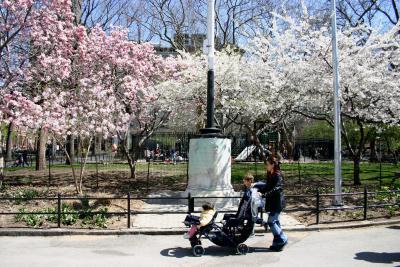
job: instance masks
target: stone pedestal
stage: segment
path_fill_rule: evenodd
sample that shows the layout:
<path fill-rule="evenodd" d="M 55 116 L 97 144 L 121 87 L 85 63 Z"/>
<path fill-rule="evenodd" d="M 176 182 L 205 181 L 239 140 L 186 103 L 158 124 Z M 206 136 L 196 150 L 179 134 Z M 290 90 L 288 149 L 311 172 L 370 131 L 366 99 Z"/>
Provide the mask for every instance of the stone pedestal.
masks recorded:
<path fill-rule="evenodd" d="M 188 192 L 194 197 L 221 197 L 238 196 L 238 194 L 234 192 L 231 182 L 231 140 L 226 138 L 212 137 L 206 138 L 195 138 L 190 140 L 189 151 L 189 180 L 187 188 L 183 195 L 187 196 Z M 232 199 L 226 199 L 211 198 L 207 199 L 195 199 L 195 206 L 198 207 L 203 203 L 207 201 L 215 204 L 217 208 L 237 205 L 238 200 Z"/>

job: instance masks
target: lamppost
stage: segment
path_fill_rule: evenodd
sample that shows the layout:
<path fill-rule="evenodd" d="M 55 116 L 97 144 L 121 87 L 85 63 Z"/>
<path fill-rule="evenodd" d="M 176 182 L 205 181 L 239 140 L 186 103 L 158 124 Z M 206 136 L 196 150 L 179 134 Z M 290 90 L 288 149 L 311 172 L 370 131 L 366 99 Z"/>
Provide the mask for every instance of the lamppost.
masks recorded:
<path fill-rule="evenodd" d="M 183 195 L 187 196 L 211 197 L 236 196 L 231 183 L 231 140 L 222 136 L 220 130 L 214 126 L 214 84 L 215 70 L 214 43 L 215 21 L 215 15 L 214 0 L 208 0 L 207 33 L 207 38 L 204 49 L 208 59 L 207 82 L 207 119 L 206 128 L 200 130 L 201 135 L 190 139 L 189 148 L 188 182 L 187 187 Z M 232 204 L 232 200 L 217 198 L 214 202 L 220 207 Z"/>
<path fill-rule="evenodd" d="M 215 13 L 215 4 L 214 0 L 208 0 L 207 28 L 207 36 L 205 49 L 204 53 L 207 54 L 208 61 L 207 84 L 207 117 L 206 128 L 200 130 L 203 135 L 215 135 L 220 133 L 220 129 L 214 127 L 214 93 L 215 61 L 214 55 L 215 47 Z"/>
<path fill-rule="evenodd" d="M 334 77 L 333 81 L 334 93 L 334 131 L 335 135 L 334 144 L 335 152 L 334 150 L 335 174 L 335 198 L 334 205 L 342 205 L 342 180 L 341 165 L 342 165 L 341 150 L 341 99 L 339 79 L 339 67 L 337 45 L 337 37 L 336 14 L 336 0 L 332 0 L 332 39 L 332 51 L 333 71 Z"/>

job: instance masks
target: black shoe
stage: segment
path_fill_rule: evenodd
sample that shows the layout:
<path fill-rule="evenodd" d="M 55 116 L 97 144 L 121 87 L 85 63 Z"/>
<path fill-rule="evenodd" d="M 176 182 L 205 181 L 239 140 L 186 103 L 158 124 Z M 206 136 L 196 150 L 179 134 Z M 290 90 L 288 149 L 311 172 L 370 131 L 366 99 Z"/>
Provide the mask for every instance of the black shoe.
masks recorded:
<path fill-rule="evenodd" d="M 259 218 L 257 218 L 256 223 L 257 224 L 261 224 L 262 226 L 263 222 L 263 219 Z"/>
<path fill-rule="evenodd" d="M 280 252 L 283 251 L 284 247 L 288 244 L 288 241 L 287 241 L 281 245 L 273 245 L 269 247 L 269 249 L 276 252 Z"/>
<path fill-rule="evenodd" d="M 278 246 L 272 245 L 269 247 L 269 250 L 274 251 L 278 251 Z"/>

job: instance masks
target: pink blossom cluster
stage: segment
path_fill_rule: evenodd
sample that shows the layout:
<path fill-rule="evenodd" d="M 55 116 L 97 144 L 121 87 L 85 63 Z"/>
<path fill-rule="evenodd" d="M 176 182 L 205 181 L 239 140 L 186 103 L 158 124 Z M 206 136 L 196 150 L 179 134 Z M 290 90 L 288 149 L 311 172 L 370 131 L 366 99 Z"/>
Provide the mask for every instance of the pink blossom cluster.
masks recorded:
<path fill-rule="evenodd" d="M 157 55 L 150 44 L 138 44 L 129 40 L 127 30 L 115 28 L 108 34 L 99 27 L 94 27 L 90 32 L 82 26 L 74 24 L 70 0 L 50 0 L 41 2 L 32 12 L 27 24 L 29 29 L 14 40 L 21 47 L 26 46 L 28 51 L 20 54 L 15 51 L 13 55 L 19 55 L 24 62 L 24 66 L 18 67 L 16 82 L 3 83 L 0 109 L 3 118 L 20 126 L 35 130 L 43 127 L 58 140 L 65 139 L 68 135 L 89 136 L 100 134 L 107 136 L 115 135 L 119 132 L 126 132 L 134 120 L 140 120 L 145 124 L 154 117 L 147 112 L 159 97 L 153 86 L 167 79 L 175 79 L 174 73 L 181 66 L 172 59 L 164 59 Z M 14 4 L 3 1 L 3 8 L 7 8 L 10 12 L 19 12 Z M 19 8 L 23 3 L 32 5 L 32 1 L 19 1 Z"/>

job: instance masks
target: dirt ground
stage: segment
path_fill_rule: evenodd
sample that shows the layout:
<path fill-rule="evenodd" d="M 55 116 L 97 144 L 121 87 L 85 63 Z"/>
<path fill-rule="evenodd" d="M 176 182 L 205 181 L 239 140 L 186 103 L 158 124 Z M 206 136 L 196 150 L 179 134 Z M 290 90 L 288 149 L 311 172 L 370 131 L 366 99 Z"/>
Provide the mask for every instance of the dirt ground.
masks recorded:
<path fill-rule="evenodd" d="M 185 175 L 173 177 L 173 174 L 152 172 L 149 178 L 146 172 L 138 172 L 136 180 L 129 179 L 129 170 L 102 170 L 97 173 L 94 169 L 87 169 L 83 183 L 85 195 L 91 197 L 126 197 L 127 193 L 131 192 L 132 197 L 143 196 L 149 193 L 154 193 L 167 190 L 174 191 L 185 191 L 187 180 Z M 48 170 L 38 172 L 27 169 L 6 173 L 3 187 L 0 191 L 0 197 L 10 197 L 21 196 L 22 192 L 34 189 L 37 193 L 36 197 L 56 197 L 58 192 L 64 196 L 77 197 L 70 168 L 52 169 L 50 180 L 48 174 Z M 316 223 L 316 216 L 314 211 L 291 211 L 289 210 L 302 208 L 307 209 L 316 209 L 316 192 L 317 188 L 322 193 L 332 191 L 332 185 L 327 182 L 307 180 L 307 184 L 301 184 L 295 179 L 285 181 L 286 207 L 288 212 L 301 222 L 307 225 Z M 22 201 L 0 200 L 0 212 L 17 212 L 22 208 L 28 211 L 41 210 L 55 206 L 57 201 L 34 200 Z M 320 216 L 320 222 L 330 222 L 363 219 L 363 209 L 343 211 L 321 211 Z M 108 212 L 126 212 L 127 206 L 126 200 L 105 200 L 101 201 L 91 200 L 89 204 L 94 210 L 100 207 L 107 207 Z M 400 216 L 400 208 L 377 208 L 368 210 L 368 218 L 376 218 Z M 26 227 L 25 222 L 16 222 L 13 215 L 0 215 L 0 227 Z M 107 222 L 107 228 L 116 229 L 126 227 L 126 216 L 111 216 Z M 363 206 L 363 195 L 344 197 L 345 206 Z M 321 197 L 320 207 L 332 207 L 333 197 Z M 344 185 L 346 192 L 362 192 L 365 187 L 359 186 Z M 139 200 L 132 200 L 131 205 L 133 210 L 139 210 L 144 203 Z M 78 210 L 80 203 L 78 199 L 65 201 Z M 368 200 L 369 204 L 377 204 L 382 202 L 369 195 Z M 40 227 L 56 227 L 53 223 L 46 222 Z M 370 184 L 368 190 L 372 192 L 380 189 Z M 241 184 L 234 184 L 235 191 L 241 191 Z M 291 195 L 305 194 L 309 197 L 291 197 Z M 70 227 L 79 228 L 79 224 Z"/>

